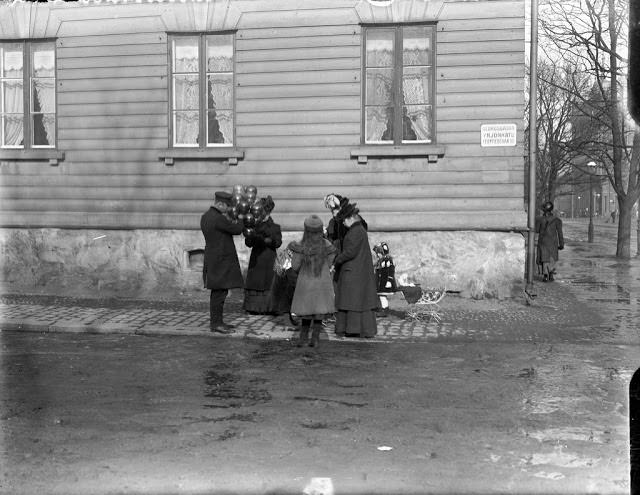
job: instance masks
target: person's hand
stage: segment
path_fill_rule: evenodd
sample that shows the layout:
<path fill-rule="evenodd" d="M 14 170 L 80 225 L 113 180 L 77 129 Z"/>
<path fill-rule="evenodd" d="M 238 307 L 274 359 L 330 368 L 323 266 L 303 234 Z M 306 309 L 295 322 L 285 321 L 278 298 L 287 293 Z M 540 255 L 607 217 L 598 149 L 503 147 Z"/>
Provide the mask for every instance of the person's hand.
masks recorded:
<path fill-rule="evenodd" d="M 268 245 L 270 245 L 272 243 L 272 239 L 269 237 L 265 237 L 264 239 L 264 243 Z"/>
<path fill-rule="evenodd" d="M 331 264 L 333 265 L 330 266 L 329 272 L 332 276 L 335 272 L 335 265 Z"/>

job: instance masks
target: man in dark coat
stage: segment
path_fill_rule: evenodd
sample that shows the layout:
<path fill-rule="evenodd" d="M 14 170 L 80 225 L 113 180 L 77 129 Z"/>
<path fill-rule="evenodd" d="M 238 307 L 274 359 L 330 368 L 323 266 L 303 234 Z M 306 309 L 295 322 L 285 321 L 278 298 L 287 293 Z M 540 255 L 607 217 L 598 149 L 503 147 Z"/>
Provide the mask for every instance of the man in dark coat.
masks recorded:
<path fill-rule="evenodd" d="M 339 335 L 349 334 L 364 337 L 372 337 L 377 334 L 376 310 L 379 302 L 376 290 L 376 278 L 374 273 L 372 256 L 366 229 L 363 225 L 355 204 L 349 204 L 342 208 L 339 217 L 344 220 L 347 231 L 343 241 L 341 252 L 335 257 L 334 264 L 337 274 L 336 297 L 336 307 L 337 311 L 335 332 Z"/>
<path fill-rule="evenodd" d="M 216 192 L 213 206 L 202 215 L 200 224 L 205 240 L 203 275 L 205 289 L 210 289 L 210 331 L 227 334 L 233 332 L 233 326 L 223 322 L 223 308 L 229 289 L 243 287 L 243 280 L 233 237 L 242 233 L 243 225 L 239 222 L 232 222 L 225 214 L 231 206 L 232 194 L 222 191 Z"/>
<path fill-rule="evenodd" d="M 564 249 L 564 242 L 561 219 L 556 216 L 553 211 L 554 206 L 551 201 L 546 201 L 542 207 L 543 215 L 537 218 L 535 224 L 535 230 L 538 235 L 537 252 L 536 260 L 538 265 L 542 266 L 543 281 L 554 281 L 555 270 L 555 265 L 558 259 L 558 250 Z"/>

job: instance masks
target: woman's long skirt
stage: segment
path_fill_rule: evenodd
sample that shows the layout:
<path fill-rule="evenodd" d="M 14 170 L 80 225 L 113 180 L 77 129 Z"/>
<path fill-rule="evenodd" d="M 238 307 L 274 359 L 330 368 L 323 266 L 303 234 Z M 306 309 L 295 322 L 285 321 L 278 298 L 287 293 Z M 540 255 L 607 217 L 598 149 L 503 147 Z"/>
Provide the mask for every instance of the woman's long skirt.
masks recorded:
<path fill-rule="evenodd" d="M 274 312 L 275 308 L 273 307 L 272 300 L 271 290 L 261 290 L 245 289 L 244 294 L 244 300 L 243 309 L 249 313 L 262 314 L 268 314 Z"/>
<path fill-rule="evenodd" d="M 366 337 L 368 338 L 377 335 L 377 327 L 376 314 L 375 310 L 359 311 L 354 311 L 338 310 L 336 314 L 335 334 L 340 335 Z"/>

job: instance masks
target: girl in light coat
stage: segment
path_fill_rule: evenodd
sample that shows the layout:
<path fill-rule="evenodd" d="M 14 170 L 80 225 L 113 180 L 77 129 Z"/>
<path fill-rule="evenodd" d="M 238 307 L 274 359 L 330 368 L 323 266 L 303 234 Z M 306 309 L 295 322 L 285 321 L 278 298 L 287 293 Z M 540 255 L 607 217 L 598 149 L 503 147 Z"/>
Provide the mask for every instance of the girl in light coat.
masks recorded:
<path fill-rule="evenodd" d="M 291 242 L 288 247 L 292 253 L 292 269 L 298 273 L 296 285 L 291 307 L 291 312 L 301 317 L 302 323 L 298 347 L 307 343 L 310 331 L 312 327 L 312 334 L 309 346 L 313 347 L 318 345 L 320 331 L 322 327 L 322 320 L 335 312 L 335 299 L 332 278 L 330 270 L 336 251 L 335 247 L 323 236 L 323 222 L 317 215 L 313 215 L 304 220 L 304 232 L 301 242 Z"/>

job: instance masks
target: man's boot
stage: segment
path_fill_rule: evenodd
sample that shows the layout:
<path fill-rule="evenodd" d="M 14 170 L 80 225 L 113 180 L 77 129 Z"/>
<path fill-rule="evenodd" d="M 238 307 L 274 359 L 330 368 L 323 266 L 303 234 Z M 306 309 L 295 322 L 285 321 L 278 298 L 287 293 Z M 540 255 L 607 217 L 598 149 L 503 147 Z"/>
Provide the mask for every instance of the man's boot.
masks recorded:
<path fill-rule="evenodd" d="M 297 345 L 297 347 L 301 347 L 305 345 L 307 343 L 308 339 L 309 329 L 311 329 L 307 326 L 303 326 L 300 330 L 300 334 L 299 339 Z"/>
<path fill-rule="evenodd" d="M 234 329 L 223 322 L 222 318 L 216 318 L 211 321 L 210 327 L 210 331 L 215 333 L 228 334 L 234 333 Z"/>
<path fill-rule="evenodd" d="M 311 340 L 309 344 L 310 347 L 315 347 L 319 345 L 319 336 L 321 328 L 321 325 L 315 324 L 313 328 L 313 330 Z"/>

